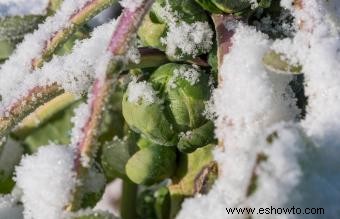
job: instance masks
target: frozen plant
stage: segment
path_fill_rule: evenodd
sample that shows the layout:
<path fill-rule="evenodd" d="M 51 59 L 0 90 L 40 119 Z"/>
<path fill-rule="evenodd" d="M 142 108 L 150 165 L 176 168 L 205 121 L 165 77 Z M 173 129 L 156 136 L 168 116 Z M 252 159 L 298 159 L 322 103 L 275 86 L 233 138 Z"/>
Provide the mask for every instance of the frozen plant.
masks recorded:
<path fill-rule="evenodd" d="M 339 154 L 340 141 L 338 133 L 340 126 L 339 82 L 340 38 L 340 3 L 336 0 L 100 0 L 1 0 L 0 8 L 0 219 L 114 219 L 273 218 L 337 218 L 340 214 Z M 270 208 L 284 208 L 317 209 L 317 214 L 232 214 L 225 209 L 246 208 Z"/>

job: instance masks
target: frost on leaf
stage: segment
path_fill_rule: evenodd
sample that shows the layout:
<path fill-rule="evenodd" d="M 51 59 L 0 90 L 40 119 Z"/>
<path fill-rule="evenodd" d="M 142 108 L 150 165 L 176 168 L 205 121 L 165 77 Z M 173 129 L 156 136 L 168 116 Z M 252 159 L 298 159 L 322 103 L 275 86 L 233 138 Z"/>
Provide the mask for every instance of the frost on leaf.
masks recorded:
<path fill-rule="evenodd" d="M 132 103 L 140 103 L 142 100 L 145 104 L 149 105 L 154 103 L 159 100 L 157 96 L 157 93 L 153 88 L 151 84 L 145 81 L 139 82 L 133 81 L 129 83 L 127 94 L 128 96 L 128 101 Z"/>

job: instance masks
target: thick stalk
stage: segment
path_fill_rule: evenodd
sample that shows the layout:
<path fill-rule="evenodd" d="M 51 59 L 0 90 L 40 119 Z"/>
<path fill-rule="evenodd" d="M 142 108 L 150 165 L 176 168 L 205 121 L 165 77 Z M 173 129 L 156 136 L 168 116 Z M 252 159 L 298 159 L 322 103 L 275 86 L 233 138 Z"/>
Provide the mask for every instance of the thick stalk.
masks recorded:
<path fill-rule="evenodd" d="M 107 50 L 112 54 L 113 59 L 107 63 L 105 72 L 98 72 L 97 77 L 94 82 L 88 102 L 88 106 L 90 111 L 90 114 L 85 124 L 81 129 L 84 133 L 83 138 L 79 140 L 76 146 L 76 156 L 74 166 L 77 176 L 80 181 L 87 175 L 88 167 L 89 165 L 84 165 L 83 160 L 88 160 L 90 164 L 96 154 L 97 148 L 97 142 L 99 125 L 101 124 L 102 116 L 107 104 L 107 100 L 114 87 L 115 78 L 123 69 L 123 60 L 117 57 L 125 57 L 125 56 L 134 37 L 143 18 L 151 6 L 154 0 L 144 0 L 136 10 L 131 10 L 127 8 L 123 10 L 122 14 L 118 19 L 116 28 L 113 33 L 110 43 Z M 81 187 L 77 187 L 73 196 L 73 200 L 67 208 L 67 210 L 75 210 L 79 208 L 79 202 L 82 196 Z"/>
<path fill-rule="evenodd" d="M 135 219 L 137 218 L 137 214 L 136 209 L 137 199 L 138 185 L 126 180 L 124 180 L 123 183 L 122 199 L 121 204 L 121 217 L 125 219 Z"/>

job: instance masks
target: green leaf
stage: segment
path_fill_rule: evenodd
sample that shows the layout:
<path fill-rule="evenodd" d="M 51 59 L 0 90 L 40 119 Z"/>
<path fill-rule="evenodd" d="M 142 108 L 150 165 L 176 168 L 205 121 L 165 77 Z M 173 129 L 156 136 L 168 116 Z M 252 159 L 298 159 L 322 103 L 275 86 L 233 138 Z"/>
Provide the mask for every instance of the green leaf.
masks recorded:
<path fill-rule="evenodd" d="M 167 187 L 161 187 L 154 193 L 155 201 L 155 202 L 154 206 L 157 217 L 157 219 L 169 219 L 170 215 L 170 211 L 171 199 L 169 191 Z"/>
<path fill-rule="evenodd" d="M 132 103 L 128 101 L 128 96 L 126 93 L 123 98 L 122 109 L 125 120 L 131 129 L 141 134 L 150 140 L 157 144 L 169 146 L 175 145 L 177 141 L 177 135 L 173 129 L 172 126 L 167 119 L 163 111 L 163 106 L 159 103 L 148 104 L 143 102 L 139 103 Z"/>
<path fill-rule="evenodd" d="M 31 153 L 35 152 L 41 146 L 47 145 L 51 142 L 58 144 L 65 144 L 65 145 L 70 143 L 70 133 L 73 126 L 71 119 L 74 114 L 74 110 L 80 102 L 78 102 L 73 104 L 65 110 L 60 112 L 56 114 L 49 120 L 44 124 L 35 130 L 29 135 L 24 139 L 24 143 L 26 144 L 29 151 Z"/>
<path fill-rule="evenodd" d="M 211 0 L 216 6 L 217 7 L 221 10 L 227 13 L 232 13 L 239 12 L 251 6 L 249 0 Z"/>
<path fill-rule="evenodd" d="M 22 40 L 25 34 L 31 32 L 35 29 L 37 28 L 38 24 L 42 22 L 44 18 L 43 16 L 37 15 L 29 15 L 25 16 L 14 16 L 2 18 L 0 18 L 0 40 L 8 40 L 13 42 L 17 42 Z"/>
<path fill-rule="evenodd" d="M 23 147 L 18 143 L 14 141 L 11 138 L 4 143 L 0 145 L 0 193 L 10 193 L 15 184 L 15 183 L 12 178 L 15 168 L 15 166 L 19 164 L 20 161 L 24 151 Z"/>
<path fill-rule="evenodd" d="M 264 55 L 263 60 L 262 60 L 265 67 L 269 70 L 276 73 L 283 74 L 301 74 L 302 68 L 302 66 L 300 65 L 293 65 L 289 63 L 289 60 L 286 60 L 283 55 L 276 52 L 272 50 L 270 50 Z"/>
<path fill-rule="evenodd" d="M 175 216 L 179 210 L 181 206 L 182 201 L 187 197 L 191 197 L 198 193 L 205 194 L 209 191 L 214 182 L 218 174 L 216 162 L 213 161 L 212 151 L 215 145 L 208 145 L 198 149 L 194 152 L 190 154 L 181 154 L 179 158 L 179 163 L 176 172 L 172 178 L 173 184 L 169 185 L 169 189 L 171 196 L 171 218 Z"/>
<path fill-rule="evenodd" d="M 180 151 L 186 153 L 190 153 L 194 151 L 198 148 L 205 146 L 210 143 L 214 142 L 214 124 L 212 121 L 208 121 L 207 123 L 198 128 L 191 131 L 190 134 L 184 134 L 180 139 L 177 146 Z"/>
<path fill-rule="evenodd" d="M 106 179 L 101 168 L 98 163 L 96 163 L 90 168 L 89 172 L 84 180 L 83 195 L 81 203 L 81 207 L 84 208 L 94 207 L 100 199 L 101 199 L 104 192 L 106 183 Z"/>
<path fill-rule="evenodd" d="M 127 180 L 125 169 L 126 164 L 130 158 L 133 154 L 135 149 L 136 139 L 130 135 L 130 136 L 123 139 L 116 138 L 110 142 L 105 143 L 102 148 L 101 163 L 105 174 L 109 181 L 113 180 L 114 178 L 119 177 Z"/>
<path fill-rule="evenodd" d="M 201 4 L 201 7 L 208 11 L 212 13 L 221 13 L 224 12 L 217 7 L 216 6 L 211 0 L 195 0 L 200 6 Z"/>
<path fill-rule="evenodd" d="M 14 49 L 15 45 L 11 42 L 9 40 L 3 39 L 5 40 L 0 40 L 0 62 L 3 61 L 9 57 L 12 53 Z"/>
<path fill-rule="evenodd" d="M 149 16 L 145 16 L 144 20 L 138 31 L 138 35 L 143 45 L 152 47 L 157 48 L 164 51 L 165 49 L 164 45 L 161 43 L 161 39 L 164 35 L 166 30 L 166 25 L 161 23 L 154 23 L 150 17 L 151 15 L 150 13 Z"/>

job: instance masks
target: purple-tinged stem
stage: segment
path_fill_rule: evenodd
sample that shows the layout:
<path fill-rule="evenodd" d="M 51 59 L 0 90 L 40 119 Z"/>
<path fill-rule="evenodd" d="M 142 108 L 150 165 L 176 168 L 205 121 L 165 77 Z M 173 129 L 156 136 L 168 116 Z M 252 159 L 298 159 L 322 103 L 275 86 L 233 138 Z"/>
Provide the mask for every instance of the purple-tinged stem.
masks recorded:
<path fill-rule="evenodd" d="M 87 175 L 88 167 L 89 165 L 84 165 L 83 160 L 88 160 L 90 164 L 96 154 L 97 146 L 98 130 L 103 116 L 102 116 L 107 104 L 107 100 L 114 88 L 115 78 L 124 68 L 124 62 L 121 58 L 125 56 L 134 37 L 145 15 L 151 6 L 154 0 L 144 0 L 141 5 L 136 10 L 124 9 L 121 16 L 119 17 L 116 28 L 112 34 L 111 41 L 107 49 L 113 57 L 107 64 L 105 72 L 99 72 L 95 80 L 89 97 L 88 104 L 90 114 L 85 124 L 81 129 L 84 134 L 83 136 L 76 145 L 76 155 L 74 166 L 78 179 L 82 179 Z M 79 206 L 79 202 L 82 196 L 81 187 L 77 187 L 74 194 L 72 203 L 65 209 L 70 210 L 76 210 Z"/>

